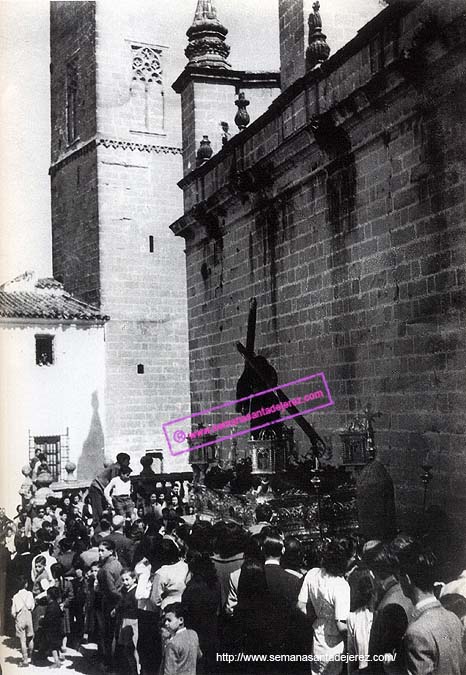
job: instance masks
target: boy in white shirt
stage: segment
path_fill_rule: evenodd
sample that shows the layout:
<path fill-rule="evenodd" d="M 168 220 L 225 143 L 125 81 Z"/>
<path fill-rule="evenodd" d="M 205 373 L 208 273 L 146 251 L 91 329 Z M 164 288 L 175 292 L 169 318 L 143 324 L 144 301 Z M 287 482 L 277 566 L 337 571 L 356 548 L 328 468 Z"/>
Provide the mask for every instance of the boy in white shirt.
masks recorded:
<path fill-rule="evenodd" d="M 131 497 L 131 484 L 130 479 L 131 467 L 125 466 L 119 470 L 119 475 L 112 479 L 104 489 L 104 493 L 108 503 L 115 510 L 116 514 L 128 518 L 132 517 L 134 510 L 134 503 Z"/>
<path fill-rule="evenodd" d="M 15 621 L 16 634 L 20 641 L 22 657 L 22 662 L 19 667 L 25 667 L 29 666 L 33 647 L 33 638 L 34 636 L 32 618 L 32 611 L 34 607 L 34 599 L 32 593 L 27 590 L 28 583 L 26 578 L 23 575 L 20 579 L 21 589 L 13 596 L 12 601 L 11 613 Z"/>

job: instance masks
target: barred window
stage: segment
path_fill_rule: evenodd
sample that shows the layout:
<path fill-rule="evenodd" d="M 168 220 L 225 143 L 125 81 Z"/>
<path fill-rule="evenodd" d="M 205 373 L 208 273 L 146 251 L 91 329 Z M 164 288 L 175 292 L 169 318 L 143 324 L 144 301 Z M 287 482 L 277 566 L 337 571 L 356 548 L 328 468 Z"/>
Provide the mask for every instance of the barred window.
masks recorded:
<path fill-rule="evenodd" d="M 61 473 L 61 441 L 60 436 L 36 436 L 34 439 L 34 443 L 35 449 L 40 449 L 45 456 L 47 464 L 54 480 L 55 481 L 59 480 Z"/>
<path fill-rule="evenodd" d="M 66 428 L 66 433 L 61 435 L 42 436 L 36 435 L 29 429 L 29 457 L 30 461 L 34 457 L 38 448 L 45 456 L 47 464 L 54 481 L 59 481 L 67 478 L 66 466 L 69 461 L 69 430 Z"/>

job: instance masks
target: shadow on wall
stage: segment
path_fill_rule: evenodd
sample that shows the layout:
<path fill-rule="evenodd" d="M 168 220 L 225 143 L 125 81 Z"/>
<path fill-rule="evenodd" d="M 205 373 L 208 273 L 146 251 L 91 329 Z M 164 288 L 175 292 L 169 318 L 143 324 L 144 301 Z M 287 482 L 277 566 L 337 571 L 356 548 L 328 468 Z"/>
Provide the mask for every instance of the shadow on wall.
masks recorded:
<path fill-rule="evenodd" d="M 98 470 L 103 466 L 104 458 L 104 435 L 98 409 L 99 405 L 98 396 L 96 391 L 94 391 L 91 399 L 92 415 L 89 432 L 86 439 L 83 444 L 82 452 L 77 463 L 77 478 L 81 480 L 94 478 Z"/>

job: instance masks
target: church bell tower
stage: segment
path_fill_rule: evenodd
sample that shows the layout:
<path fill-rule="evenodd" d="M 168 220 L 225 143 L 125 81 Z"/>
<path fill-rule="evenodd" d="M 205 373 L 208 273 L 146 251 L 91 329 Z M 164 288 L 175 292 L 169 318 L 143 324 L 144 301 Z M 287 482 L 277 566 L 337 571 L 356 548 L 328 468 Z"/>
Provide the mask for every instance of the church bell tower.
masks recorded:
<path fill-rule="evenodd" d="M 181 41 L 174 28 L 170 4 L 146 0 L 128 2 L 95 1 L 50 2 L 51 36 L 51 166 L 53 273 L 71 294 L 96 306 L 110 318 L 105 333 L 105 401 L 94 402 L 101 420 L 106 445 L 96 463 L 123 450 L 131 454 L 136 471 L 136 460 L 148 451 L 164 449 L 164 471 L 188 471 L 187 456 L 172 457 L 166 448 L 161 426 L 165 422 L 190 413 L 185 265 L 182 241 L 171 233 L 168 226 L 182 214 L 182 194 L 176 183 L 182 178 L 181 122 L 180 101 L 171 87 L 185 60 L 175 45 Z"/>

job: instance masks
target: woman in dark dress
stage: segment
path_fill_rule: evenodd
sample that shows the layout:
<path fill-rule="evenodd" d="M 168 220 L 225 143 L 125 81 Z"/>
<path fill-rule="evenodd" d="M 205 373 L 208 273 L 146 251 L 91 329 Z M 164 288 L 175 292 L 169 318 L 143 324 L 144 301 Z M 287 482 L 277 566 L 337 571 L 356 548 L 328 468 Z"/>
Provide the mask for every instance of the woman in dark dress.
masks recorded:
<path fill-rule="evenodd" d="M 202 652 L 205 672 L 211 672 L 215 669 L 218 631 L 218 617 L 220 609 L 220 589 L 214 564 L 207 552 L 192 551 L 187 561 L 191 577 L 182 595 L 182 603 L 186 610 L 185 619 L 186 627 L 194 630 L 198 633 L 200 647 Z"/>
<path fill-rule="evenodd" d="M 67 645 L 67 640 L 71 633 L 71 628 L 70 609 L 74 598 L 74 594 L 72 582 L 64 576 L 65 572 L 63 567 L 60 563 L 56 563 L 51 566 L 51 573 L 54 580 L 54 585 L 58 590 L 58 601 L 63 613 L 62 614 L 62 632 L 63 638 L 62 651 L 65 652 Z"/>
<path fill-rule="evenodd" d="M 279 644 L 281 637 L 278 622 L 273 620 L 276 612 L 268 589 L 263 562 L 252 558 L 245 560 L 241 569 L 238 584 L 237 598 L 238 602 L 234 610 L 234 616 L 238 638 L 238 644 L 239 650 L 247 654 L 254 654 L 258 653 L 267 654 L 275 653 L 277 644 Z M 264 668 L 267 672 L 271 672 L 269 664 L 265 663 Z"/>
<path fill-rule="evenodd" d="M 139 552 L 137 556 L 139 559 L 135 566 L 137 584 L 135 596 L 138 604 L 138 643 L 137 648 L 139 656 L 141 669 L 141 675 L 154 675 L 158 672 L 162 655 L 162 649 L 159 626 L 160 616 L 159 608 L 150 601 L 150 594 L 155 573 L 161 564 L 160 557 L 160 545 L 163 538 L 158 534 L 154 536 L 146 533 L 142 540 Z M 154 531 L 156 530 L 154 523 Z"/>
<path fill-rule="evenodd" d="M 42 618 L 40 624 L 45 646 L 45 651 L 49 652 L 53 656 L 54 662 L 52 668 L 60 668 L 60 660 L 65 660 L 61 652 L 61 648 L 63 637 L 63 621 L 62 623 L 63 614 L 59 604 L 59 591 L 57 587 L 53 586 L 47 590 L 47 605 L 44 616 Z"/>

